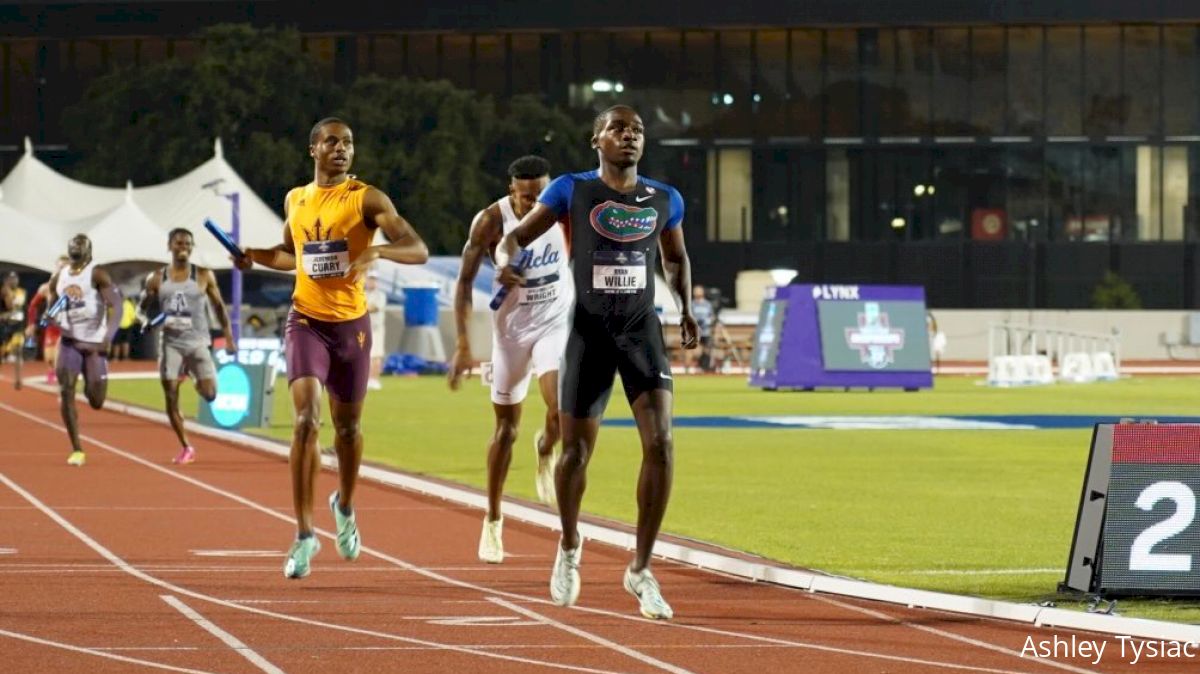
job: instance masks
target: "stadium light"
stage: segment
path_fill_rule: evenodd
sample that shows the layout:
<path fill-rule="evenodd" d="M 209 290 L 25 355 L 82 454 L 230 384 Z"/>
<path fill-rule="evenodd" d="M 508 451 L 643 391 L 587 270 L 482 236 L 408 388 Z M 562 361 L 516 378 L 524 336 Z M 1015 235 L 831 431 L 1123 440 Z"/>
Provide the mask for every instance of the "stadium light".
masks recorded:
<path fill-rule="evenodd" d="M 896 230 L 903 229 L 906 225 L 906 221 L 903 217 L 897 216 L 891 220 L 891 227 Z"/>

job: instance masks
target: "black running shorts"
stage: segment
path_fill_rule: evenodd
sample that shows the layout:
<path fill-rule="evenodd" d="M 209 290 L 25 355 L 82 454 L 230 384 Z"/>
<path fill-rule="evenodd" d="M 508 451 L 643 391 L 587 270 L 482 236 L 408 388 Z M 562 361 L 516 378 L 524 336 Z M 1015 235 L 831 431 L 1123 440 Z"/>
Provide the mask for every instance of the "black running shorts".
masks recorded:
<path fill-rule="evenodd" d="M 620 373 L 627 400 L 631 405 L 640 394 L 659 389 L 673 390 L 673 383 L 661 326 L 656 313 L 647 312 L 626 319 L 592 316 L 576 306 L 559 376 L 560 410 L 578 418 L 598 418 L 603 414 L 613 387 L 615 373 Z"/>

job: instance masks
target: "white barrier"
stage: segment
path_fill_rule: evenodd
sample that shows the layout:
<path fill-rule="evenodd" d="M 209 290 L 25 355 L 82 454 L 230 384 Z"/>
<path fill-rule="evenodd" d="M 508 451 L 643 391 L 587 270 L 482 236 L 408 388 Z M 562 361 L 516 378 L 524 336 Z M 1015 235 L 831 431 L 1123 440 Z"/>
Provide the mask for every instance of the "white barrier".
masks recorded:
<path fill-rule="evenodd" d="M 988 330 L 989 365 L 988 384 L 994 386 L 1047 385 L 1055 382 L 1054 363 L 1058 365 L 1058 380 L 1075 383 L 1084 383 L 1099 380 L 1114 380 L 1120 377 L 1119 336 L 1115 334 L 1099 334 L 1044 326 L 991 323 Z"/>

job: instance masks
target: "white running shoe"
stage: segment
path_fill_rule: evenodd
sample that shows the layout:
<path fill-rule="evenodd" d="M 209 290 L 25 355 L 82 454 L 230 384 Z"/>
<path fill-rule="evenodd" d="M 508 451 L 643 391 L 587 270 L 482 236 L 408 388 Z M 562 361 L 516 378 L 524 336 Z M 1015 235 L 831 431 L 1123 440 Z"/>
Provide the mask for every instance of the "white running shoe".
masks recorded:
<path fill-rule="evenodd" d="M 663 599 L 659 585 L 648 567 L 637 573 L 633 573 L 631 565 L 625 571 L 623 582 L 624 589 L 638 599 L 641 614 L 647 618 L 657 620 L 669 620 L 673 618 L 673 611 L 670 605 Z"/>
<path fill-rule="evenodd" d="M 356 523 L 356 515 L 353 511 L 348 517 L 343 515 L 338 505 L 339 499 L 339 491 L 334 491 L 330 496 L 328 502 L 335 521 L 337 534 L 336 539 L 336 546 L 341 557 L 350 561 L 356 560 L 360 554 L 361 538 Z"/>
<path fill-rule="evenodd" d="M 536 493 L 539 500 L 557 510 L 557 505 L 555 481 L 555 472 L 560 453 L 556 447 L 549 457 L 543 457 L 538 451 L 543 434 L 540 430 L 534 437 L 535 458 L 537 462 L 535 478 Z"/>
<path fill-rule="evenodd" d="M 491 522 L 485 515 L 478 551 L 479 560 L 492 564 L 498 564 L 503 562 L 504 556 L 504 551 L 502 538 L 503 528 L 503 517 Z"/>
<path fill-rule="evenodd" d="M 560 540 L 550 582 L 550 594 L 553 602 L 561 606 L 573 606 L 577 600 L 581 589 L 581 577 L 579 571 L 582 549 L 582 540 L 579 546 L 571 550 L 563 550 Z"/>
<path fill-rule="evenodd" d="M 295 540 L 288 552 L 284 568 L 285 577 L 293 579 L 303 578 L 310 574 L 311 566 L 311 559 L 319 552 L 321 547 L 320 542 L 315 535 L 302 539 Z"/>

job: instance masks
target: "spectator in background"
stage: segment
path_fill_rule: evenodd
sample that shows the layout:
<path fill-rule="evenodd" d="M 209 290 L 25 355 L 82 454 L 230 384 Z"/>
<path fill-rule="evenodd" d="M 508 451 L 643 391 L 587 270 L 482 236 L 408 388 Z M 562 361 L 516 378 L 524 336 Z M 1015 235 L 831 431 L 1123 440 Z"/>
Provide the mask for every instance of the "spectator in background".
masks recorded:
<path fill-rule="evenodd" d="M 266 329 L 264 320 L 257 314 L 251 314 L 248 318 L 244 327 L 242 336 L 252 338 L 258 338 L 270 334 Z"/>
<path fill-rule="evenodd" d="M 698 361 L 700 371 L 710 371 L 712 367 L 712 359 L 713 329 L 716 317 L 716 313 L 712 303 L 707 299 L 705 287 L 701 285 L 694 285 L 693 292 L 692 310 L 699 327 L 699 339 L 700 349 L 691 351 L 684 350 L 685 372 L 692 372 L 693 365 Z"/>
<path fill-rule="evenodd" d="M 127 360 L 130 356 L 130 346 L 134 329 L 137 325 L 137 306 L 130 297 L 124 297 L 122 319 L 119 327 L 114 337 L 109 356 L 110 360 Z"/>
<path fill-rule="evenodd" d="M 380 378 L 385 351 L 384 343 L 385 337 L 385 316 L 387 301 L 387 294 L 379 287 L 377 270 L 372 270 L 368 273 L 365 285 L 367 300 L 367 310 L 370 318 L 372 337 L 372 344 L 370 352 L 370 372 L 367 387 L 372 390 L 381 390 L 382 386 Z"/>

